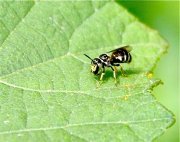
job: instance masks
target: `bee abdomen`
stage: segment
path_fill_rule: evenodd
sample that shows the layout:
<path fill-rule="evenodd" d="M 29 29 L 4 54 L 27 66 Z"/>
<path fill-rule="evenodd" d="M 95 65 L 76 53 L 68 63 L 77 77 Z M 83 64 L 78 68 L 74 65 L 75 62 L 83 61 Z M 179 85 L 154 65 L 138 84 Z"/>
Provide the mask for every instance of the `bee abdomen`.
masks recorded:
<path fill-rule="evenodd" d="M 132 59 L 131 54 L 125 50 L 120 50 L 115 52 L 114 52 L 111 57 L 111 64 L 114 65 L 118 65 L 118 63 L 130 63 Z"/>

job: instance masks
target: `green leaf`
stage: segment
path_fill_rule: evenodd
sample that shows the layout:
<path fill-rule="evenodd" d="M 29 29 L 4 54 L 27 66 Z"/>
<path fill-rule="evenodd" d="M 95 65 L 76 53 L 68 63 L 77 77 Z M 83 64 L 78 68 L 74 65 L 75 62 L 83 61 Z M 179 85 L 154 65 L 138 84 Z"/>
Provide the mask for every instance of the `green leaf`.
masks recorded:
<path fill-rule="evenodd" d="M 174 121 L 173 115 L 156 100 L 151 94 L 153 87 L 158 85 L 161 81 L 150 78 L 151 74 L 148 74 L 152 69 L 162 53 L 166 51 L 167 43 L 161 38 L 157 32 L 147 27 L 138 21 L 135 17 L 131 15 L 122 7 L 115 2 L 97 2 L 93 1 L 75 2 L 33 2 L 0 2 L 0 89 L 0 141 L 7 142 L 36 142 L 76 141 L 120 141 L 124 142 L 151 141 L 165 131 Z M 133 47 L 132 54 L 133 59 L 131 64 L 122 64 L 128 77 L 122 77 L 119 72 L 117 79 L 120 83 L 116 86 L 114 82 L 112 70 L 107 69 L 103 83 L 97 87 L 98 78 L 93 76 L 90 72 L 90 60 L 83 55 L 85 53 L 93 58 L 101 54 L 120 46 L 123 45 L 130 45 Z"/>

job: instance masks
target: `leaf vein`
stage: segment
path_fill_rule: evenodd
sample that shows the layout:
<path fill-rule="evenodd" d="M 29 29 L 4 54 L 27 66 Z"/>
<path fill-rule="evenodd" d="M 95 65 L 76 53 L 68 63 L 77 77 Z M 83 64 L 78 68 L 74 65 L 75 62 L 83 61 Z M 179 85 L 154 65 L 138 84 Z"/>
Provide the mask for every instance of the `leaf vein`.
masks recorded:
<path fill-rule="evenodd" d="M 169 120 L 170 122 L 171 118 L 167 117 L 163 117 L 165 118 L 158 118 L 142 120 L 125 121 L 112 122 L 108 121 L 110 122 L 87 122 L 85 123 L 71 124 L 63 126 L 51 127 L 33 128 L 22 129 L 18 130 L 2 131 L 1 130 L 0 135 L 9 134 L 23 133 L 28 132 L 46 131 L 54 130 L 63 129 L 74 127 L 92 126 L 97 125 L 124 125 L 133 124 L 140 123 L 153 122 L 165 120 Z"/>
<path fill-rule="evenodd" d="M 26 14 L 25 13 L 24 17 L 21 17 L 23 18 L 19 20 L 17 24 L 16 24 L 12 30 L 12 31 L 9 32 L 8 36 L 6 36 L 6 37 L 3 42 L 2 42 L 0 46 L 0 50 L 1 50 L 3 45 L 11 34 L 14 32 L 17 27 L 22 21 L 29 13 L 33 7 L 34 7 L 35 3 L 33 3 L 32 7 L 30 7 Z M 18 15 L 17 14 L 17 16 L 18 16 Z"/>

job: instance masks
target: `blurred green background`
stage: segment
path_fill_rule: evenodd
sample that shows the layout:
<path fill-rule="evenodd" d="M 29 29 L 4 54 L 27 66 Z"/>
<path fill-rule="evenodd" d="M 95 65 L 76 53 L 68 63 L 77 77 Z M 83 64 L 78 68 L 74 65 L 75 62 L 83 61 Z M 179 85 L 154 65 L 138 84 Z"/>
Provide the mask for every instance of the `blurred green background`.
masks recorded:
<path fill-rule="evenodd" d="M 178 114 L 179 106 L 178 102 L 180 98 L 178 91 L 179 71 L 178 73 L 179 59 L 179 17 L 180 9 L 179 11 L 180 2 L 178 1 L 117 1 L 126 8 L 130 12 L 138 18 L 139 18 L 139 20 L 147 25 L 152 28 L 158 30 L 161 35 L 168 41 L 169 45 L 168 53 L 162 56 L 156 67 L 154 71 L 154 77 L 161 79 L 164 83 L 165 84 L 161 85 L 154 89 L 153 93 L 159 102 L 175 114 L 176 121 L 174 125 L 165 131 L 165 133 L 154 141 L 157 142 L 179 142 L 179 121 Z"/>

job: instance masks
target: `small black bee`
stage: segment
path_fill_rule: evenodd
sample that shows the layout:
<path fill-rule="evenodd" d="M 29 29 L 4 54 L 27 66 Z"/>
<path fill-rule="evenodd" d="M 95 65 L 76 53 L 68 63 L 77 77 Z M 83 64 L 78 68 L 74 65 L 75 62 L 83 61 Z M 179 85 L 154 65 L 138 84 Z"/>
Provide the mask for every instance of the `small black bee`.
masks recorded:
<path fill-rule="evenodd" d="M 132 57 L 130 53 L 130 51 L 133 49 L 129 46 L 125 46 L 118 48 L 105 53 L 110 53 L 112 52 L 111 56 L 109 56 L 106 54 L 102 54 L 97 58 L 92 59 L 92 58 L 85 54 L 83 54 L 91 60 L 91 72 L 95 74 L 95 75 L 99 75 L 101 73 L 100 81 L 101 80 L 102 80 L 105 73 L 105 67 L 110 67 L 113 71 L 113 73 L 115 80 L 116 83 L 116 73 L 117 71 L 116 66 L 120 66 L 121 67 L 121 71 L 124 76 L 124 72 L 123 69 L 121 65 L 121 63 L 130 63 L 132 59 Z"/>

